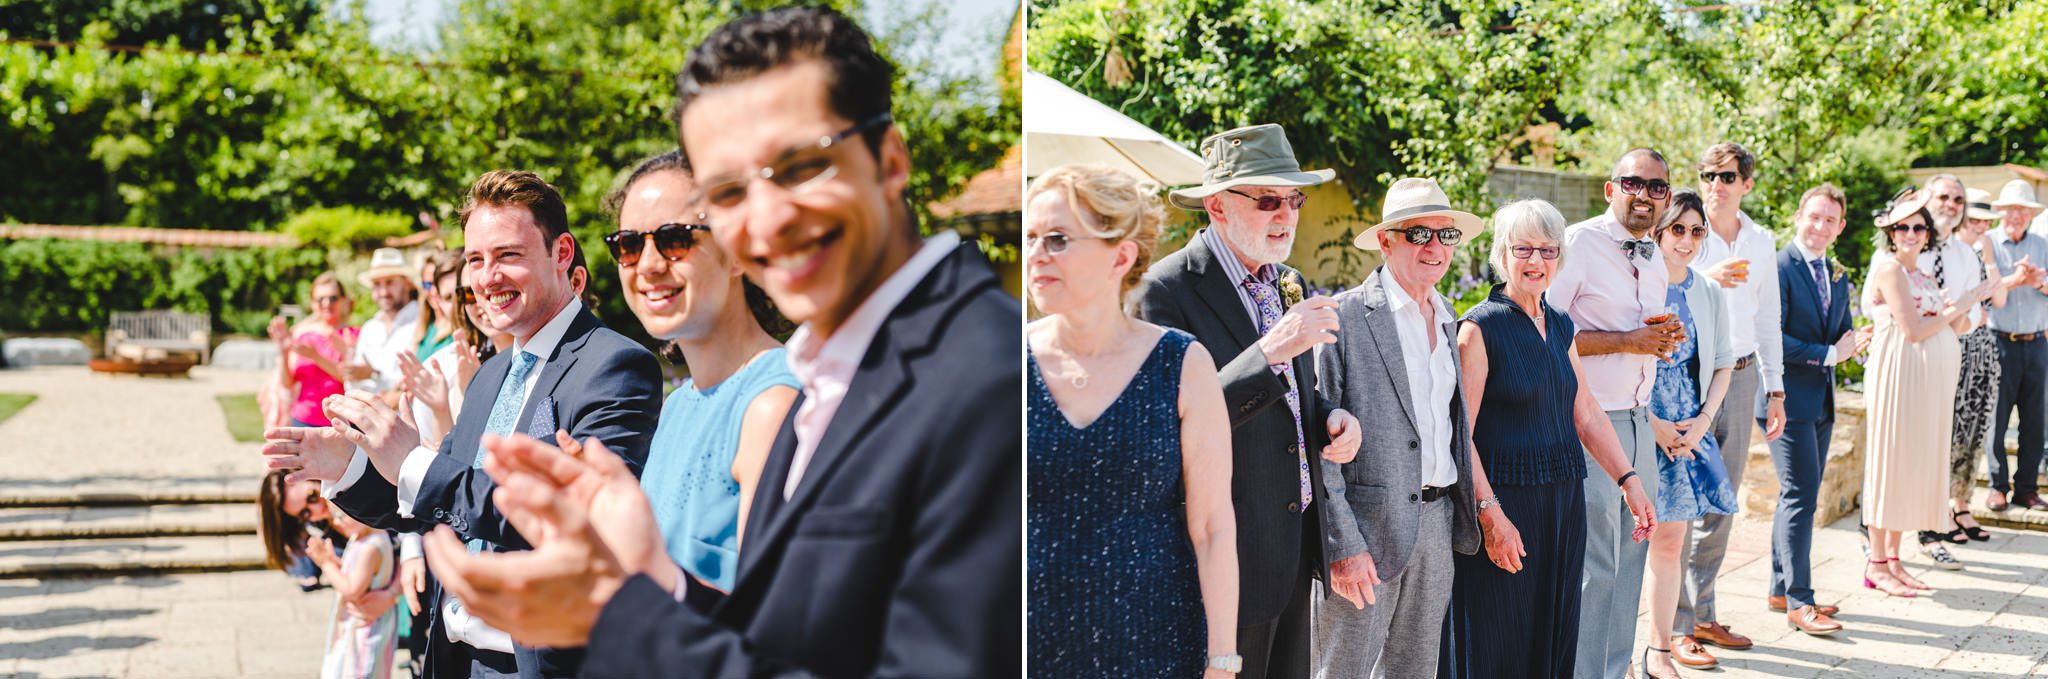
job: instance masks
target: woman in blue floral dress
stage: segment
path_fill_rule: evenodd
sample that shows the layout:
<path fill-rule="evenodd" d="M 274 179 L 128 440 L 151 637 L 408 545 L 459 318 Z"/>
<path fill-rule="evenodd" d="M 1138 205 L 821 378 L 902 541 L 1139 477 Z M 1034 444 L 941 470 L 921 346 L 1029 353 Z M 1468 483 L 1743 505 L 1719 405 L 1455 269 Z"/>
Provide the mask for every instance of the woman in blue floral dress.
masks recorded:
<path fill-rule="evenodd" d="M 1680 584 L 1684 574 L 1680 555 L 1691 521 L 1709 513 L 1735 514 L 1735 488 L 1726 473 L 1718 443 L 1711 434 L 1712 423 L 1727 391 L 1734 362 L 1728 332 L 1728 310 L 1718 287 L 1688 269 L 1708 232 L 1699 194 L 1683 189 L 1674 191 L 1664 217 L 1651 232 L 1671 273 L 1665 312 L 1677 316 L 1687 335 L 1670 356 L 1660 359 L 1650 405 L 1652 424 L 1660 452 L 1656 514 L 1659 520 L 1652 538 L 1647 562 L 1652 630 L 1671 630 Z M 1643 675 L 1658 677 L 1678 677 L 1666 646 L 1660 649 L 1653 642 L 1642 658 Z"/>

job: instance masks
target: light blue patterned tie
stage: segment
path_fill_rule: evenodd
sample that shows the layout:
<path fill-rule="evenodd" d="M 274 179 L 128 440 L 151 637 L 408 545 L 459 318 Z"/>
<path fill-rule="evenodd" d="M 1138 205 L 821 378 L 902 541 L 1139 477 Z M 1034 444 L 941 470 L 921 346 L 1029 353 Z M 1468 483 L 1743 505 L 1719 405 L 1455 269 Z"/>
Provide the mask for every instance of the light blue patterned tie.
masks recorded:
<path fill-rule="evenodd" d="M 1296 450 L 1299 472 L 1300 507 L 1306 511 L 1312 500 L 1310 468 L 1307 461 L 1299 392 L 1290 360 L 1271 367 L 1283 377 L 1287 390 L 1284 395 L 1294 420 L 1297 438 Z M 1278 322 L 1283 314 L 1281 301 L 1273 288 L 1254 277 L 1248 277 L 1243 280 L 1244 287 L 1251 293 L 1259 312 L 1258 330 L 1262 335 Z"/>
<path fill-rule="evenodd" d="M 524 381 L 538 360 L 538 355 L 521 350 L 514 358 L 512 366 L 501 386 L 487 420 L 485 433 L 501 436 L 510 435 L 517 423 L 525 396 Z M 471 538 L 466 541 L 469 552 L 478 553 L 486 547 L 487 543 L 480 539 Z M 472 461 L 472 469 L 480 469 L 484 451 L 480 444 Z"/>

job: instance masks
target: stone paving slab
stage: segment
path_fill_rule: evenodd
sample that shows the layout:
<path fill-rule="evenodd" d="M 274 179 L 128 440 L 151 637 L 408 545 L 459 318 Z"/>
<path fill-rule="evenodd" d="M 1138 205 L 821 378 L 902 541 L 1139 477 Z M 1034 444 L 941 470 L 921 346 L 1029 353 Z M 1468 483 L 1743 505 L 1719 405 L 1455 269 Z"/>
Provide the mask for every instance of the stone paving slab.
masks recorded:
<path fill-rule="evenodd" d="M 302 594 L 283 574 L 269 571 L 97 579 L 0 580 L 0 677 L 73 677 L 256 678 L 317 676 L 335 596 L 331 589 Z"/>
<path fill-rule="evenodd" d="M 41 539 L 139 537 L 146 535 L 191 535 L 256 534 L 259 518 L 254 503 L 241 504 L 14 508 L 0 508 L 0 545 L 8 541 Z"/>
<path fill-rule="evenodd" d="M 206 569 L 241 570 L 261 568 L 263 564 L 263 549 L 257 536 L 251 535 L 155 537 L 88 540 L 48 540 L 0 542 L 0 579 L 96 573 L 126 573 L 148 571 L 186 571 Z"/>
<path fill-rule="evenodd" d="M 96 374 L 81 366 L 0 370 L 0 392 L 36 393 L 38 400 L 0 426 L 0 470 L 0 497 L 76 496 L 80 494 L 203 493 L 240 497 L 254 492 L 264 472 L 258 444 L 237 443 L 229 436 L 216 394 L 255 392 L 268 374 L 195 368 L 189 378 L 150 378 Z"/>
<path fill-rule="evenodd" d="M 1978 678 L 2031 676 L 2048 677 L 2048 533 L 1993 529 L 1993 541 L 1950 548 L 1966 569 L 1954 572 L 1932 569 L 1931 562 L 1911 547 L 1905 559 L 1910 573 L 1937 589 L 1914 598 L 1895 598 L 1862 586 L 1863 560 L 1854 515 L 1815 533 L 1813 581 L 1819 602 L 1841 606 L 1844 631 L 1831 637 L 1811 637 L 1790 628 L 1783 615 L 1765 608 L 1770 573 L 1768 521 L 1739 520 L 1731 540 L 1731 554 L 1718 581 L 1718 619 L 1757 643 L 1749 652 L 1709 648 L 1721 661 L 1718 671 L 1684 671 L 1685 676 L 1748 677 Z M 1649 638 L 1648 616 L 1639 617 L 1639 645 Z"/>

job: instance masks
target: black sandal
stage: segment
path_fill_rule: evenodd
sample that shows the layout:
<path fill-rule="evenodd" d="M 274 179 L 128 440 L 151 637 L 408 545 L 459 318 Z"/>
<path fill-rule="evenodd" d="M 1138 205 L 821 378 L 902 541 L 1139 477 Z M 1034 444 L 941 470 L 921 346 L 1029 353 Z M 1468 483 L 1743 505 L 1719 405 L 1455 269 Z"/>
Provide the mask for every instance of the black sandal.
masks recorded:
<path fill-rule="evenodd" d="M 1957 535 L 1966 535 L 1968 540 L 1980 541 L 1987 541 L 1991 539 L 1991 534 L 1980 526 L 1962 527 L 1957 521 L 1959 528 L 1951 532 L 1950 541 L 1960 544 L 1965 544 L 1964 540 L 1958 539 Z M 1952 516 L 1959 518 L 1970 514 L 1967 510 L 1954 511 Z"/>

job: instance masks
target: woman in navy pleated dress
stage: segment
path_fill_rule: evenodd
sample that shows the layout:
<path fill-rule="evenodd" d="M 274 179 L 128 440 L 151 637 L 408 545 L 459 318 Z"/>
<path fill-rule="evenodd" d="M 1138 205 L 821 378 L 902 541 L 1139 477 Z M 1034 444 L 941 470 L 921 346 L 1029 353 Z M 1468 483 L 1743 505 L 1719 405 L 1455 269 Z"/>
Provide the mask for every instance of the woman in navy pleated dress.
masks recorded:
<path fill-rule="evenodd" d="M 1563 259 L 1564 219 L 1545 201 L 1530 200 L 1509 204 L 1494 215 L 1491 263 L 1503 282 L 1462 318 L 1458 340 L 1464 390 L 1472 406 L 1473 477 L 1486 550 L 1474 555 L 1458 555 L 1441 674 L 1462 679 L 1571 677 L 1575 663 L 1587 521 L 1583 487 L 1589 457 L 1620 485 L 1639 526 L 1654 526 L 1656 518 L 1607 418 L 1580 378 L 1572 318 L 1542 300 Z"/>
<path fill-rule="evenodd" d="M 1121 303 L 1145 270 L 1164 218 L 1155 187 L 1108 167 L 1061 167 L 1039 178 L 1027 193 L 1025 259 L 1030 300 L 1046 316 L 1026 327 L 1031 367 L 1027 411 L 1029 439 L 1027 502 L 1029 677 L 1231 677 L 1220 670 L 1206 670 L 1207 657 L 1236 654 L 1236 540 L 1230 494 L 1230 436 L 1219 379 L 1208 354 L 1190 335 L 1133 319 Z"/>

